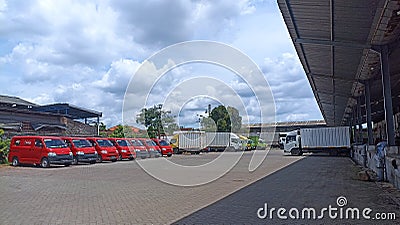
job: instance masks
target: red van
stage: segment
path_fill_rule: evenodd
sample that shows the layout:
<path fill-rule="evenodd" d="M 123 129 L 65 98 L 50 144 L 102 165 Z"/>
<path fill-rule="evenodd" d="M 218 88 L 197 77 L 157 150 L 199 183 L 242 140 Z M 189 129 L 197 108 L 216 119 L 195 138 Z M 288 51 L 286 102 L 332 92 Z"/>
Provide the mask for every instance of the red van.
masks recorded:
<path fill-rule="evenodd" d="M 87 162 L 92 164 L 95 163 L 98 157 L 98 154 L 96 150 L 88 140 L 84 138 L 78 137 L 61 137 L 61 138 L 71 150 L 73 154 L 73 163 L 71 163 L 75 165 L 79 162 Z"/>
<path fill-rule="evenodd" d="M 118 160 L 127 159 L 132 160 L 136 158 L 136 154 L 130 142 L 129 142 L 124 138 L 109 138 L 109 139 L 117 149 L 119 153 Z"/>
<path fill-rule="evenodd" d="M 71 165 L 73 158 L 73 154 L 66 144 L 64 143 L 62 139 L 58 137 L 44 136 L 14 136 L 11 141 L 10 146 L 10 150 L 8 158 L 9 162 L 14 166 L 17 166 L 21 164 L 26 164 L 39 165 L 44 168 L 48 167 L 52 164 L 61 164 L 67 166 Z"/>
<path fill-rule="evenodd" d="M 119 155 L 118 151 L 114 145 L 106 138 L 92 137 L 88 137 L 90 138 L 86 138 L 95 148 L 98 154 L 98 157 L 97 162 L 107 161 L 111 161 L 113 162 L 117 161 L 118 155 Z"/>
<path fill-rule="evenodd" d="M 142 142 L 146 147 L 148 152 L 149 152 L 149 157 L 157 157 L 161 156 L 161 150 L 157 144 L 153 141 L 151 139 L 145 138 L 138 138 L 138 140 Z"/>
<path fill-rule="evenodd" d="M 153 138 L 152 140 L 158 145 L 161 150 L 161 152 L 162 156 L 167 155 L 165 156 L 171 157 L 173 153 L 173 149 L 172 148 L 168 142 L 162 139 Z"/>
<path fill-rule="evenodd" d="M 141 158 L 144 159 L 149 157 L 150 156 L 148 151 L 147 150 L 146 146 L 140 141 L 139 140 L 134 138 L 129 138 L 131 139 L 128 139 L 134 149 L 136 153 L 136 156 Z"/>

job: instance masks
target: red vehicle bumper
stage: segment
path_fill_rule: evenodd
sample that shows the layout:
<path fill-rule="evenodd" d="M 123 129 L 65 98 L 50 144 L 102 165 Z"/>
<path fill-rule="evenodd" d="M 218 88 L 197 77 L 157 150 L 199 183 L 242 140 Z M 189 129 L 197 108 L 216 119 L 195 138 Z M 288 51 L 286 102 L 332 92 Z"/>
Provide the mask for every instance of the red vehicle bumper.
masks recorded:
<path fill-rule="evenodd" d="M 120 150 L 119 152 L 121 156 L 122 159 L 129 159 L 131 160 L 136 158 L 136 154 L 135 151 L 125 150 Z"/>
<path fill-rule="evenodd" d="M 116 161 L 118 157 L 119 156 L 115 153 L 109 153 L 107 154 L 99 154 L 99 156 L 101 156 L 102 161 Z"/>

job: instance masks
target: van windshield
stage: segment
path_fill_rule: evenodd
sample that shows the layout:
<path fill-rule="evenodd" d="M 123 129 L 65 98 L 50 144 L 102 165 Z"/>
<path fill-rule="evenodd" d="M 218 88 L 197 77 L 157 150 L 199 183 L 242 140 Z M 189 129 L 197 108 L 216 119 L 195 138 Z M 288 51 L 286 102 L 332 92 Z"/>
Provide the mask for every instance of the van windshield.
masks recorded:
<path fill-rule="evenodd" d="M 97 140 L 96 140 L 99 145 L 99 146 L 104 147 L 112 147 L 113 145 L 109 140 L 105 140 L 99 139 Z"/>
<path fill-rule="evenodd" d="M 134 146 L 143 146 L 143 143 L 141 141 L 137 140 L 133 140 L 131 141 Z"/>
<path fill-rule="evenodd" d="M 73 142 L 73 143 L 75 147 L 79 148 L 83 148 L 92 147 L 91 143 L 87 140 L 81 139 L 76 139 L 71 141 Z"/>
<path fill-rule="evenodd" d="M 46 139 L 44 140 L 46 147 L 51 148 L 66 148 L 67 146 L 62 140 L 56 139 Z"/>
<path fill-rule="evenodd" d="M 164 140 L 160 140 L 159 143 L 161 146 L 169 146 L 169 143 Z"/>
<path fill-rule="evenodd" d="M 147 145 L 150 146 L 156 146 L 156 143 L 154 141 L 150 140 L 146 140 Z"/>
<path fill-rule="evenodd" d="M 119 146 L 131 146 L 130 143 L 125 140 L 119 140 L 115 141 L 117 142 Z"/>

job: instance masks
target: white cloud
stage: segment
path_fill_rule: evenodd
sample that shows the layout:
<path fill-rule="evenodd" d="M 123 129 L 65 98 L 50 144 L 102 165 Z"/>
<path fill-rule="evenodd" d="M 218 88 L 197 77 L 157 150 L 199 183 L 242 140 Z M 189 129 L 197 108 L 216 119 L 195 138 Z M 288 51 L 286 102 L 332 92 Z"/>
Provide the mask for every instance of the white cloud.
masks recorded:
<path fill-rule="evenodd" d="M 203 39 L 219 41 L 230 44 L 252 57 L 262 69 L 271 86 L 277 104 L 278 120 L 317 118 L 321 117 L 312 95 L 308 82 L 304 75 L 275 2 L 269 1 L 167 1 L 78 1 L 70 0 L 48 1 L 0 1 L 0 82 L 5 85 L 1 94 L 14 95 L 42 104 L 65 102 L 103 112 L 102 120 L 111 126 L 121 122 L 122 106 L 125 90 L 132 76 L 145 59 L 161 48 L 185 40 Z M 173 89 L 179 83 L 197 76 L 214 76 L 235 90 L 241 97 L 248 115 L 249 121 L 256 121 L 260 107 L 252 92 L 242 80 L 235 78 L 228 72 L 208 66 L 187 65 L 175 68 L 157 81 L 149 98 L 148 105 L 156 104 L 167 97 L 181 101 L 191 89 Z M 137 110 L 143 107 L 140 103 L 154 82 L 156 74 L 175 63 L 171 61 L 166 66 L 159 68 L 154 64 L 146 64 L 145 74 L 127 95 L 131 101 L 124 103 L 130 108 Z M 205 84 L 196 84 L 203 85 L 206 94 L 221 98 L 229 105 L 236 106 L 231 94 L 218 87 Z M 196 100 L 191 107 L 195 113 L 197 107 L 199 112 L 203 111 L 209 100 Z M 177 111 L 181 105 L 165 102 L 166 106 Z M 253 90 L 262 90 L 265 86 L 257 85 Z M 190 113 L 181 121 L 192 120 Z M 272 107 L 268 102 L 261 107 Z"/>

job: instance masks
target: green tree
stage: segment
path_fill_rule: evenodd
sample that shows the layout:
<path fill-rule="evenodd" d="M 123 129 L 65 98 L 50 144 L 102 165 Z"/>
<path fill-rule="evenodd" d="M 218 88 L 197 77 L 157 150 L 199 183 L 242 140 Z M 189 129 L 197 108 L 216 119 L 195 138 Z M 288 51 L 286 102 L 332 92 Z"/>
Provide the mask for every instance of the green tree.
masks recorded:
<path fill-rule="evenodd" d="M 6 163 L 8 162 L 7 159 L 9 151 L 10 144 L 10 140 L 5 138 L 4 137 L 4 132 L 1 128 L 0 131 L 0 164 L 2 163 Z"/>
<path fill-rule="evenodd" d="M 100 122 L 99 126 L 99 130 L 102 131 L 106 131 L 106 125 L 102 122 Z"/>
<path fill-rule="evenodd" d="M 242 118 L 239 113 L 239 112 L 236 108 L 229 106 L 227 107 L 227 111 L 230 117 L 231 127 L 232 132 L 237 132 L 241 129 L 242 123 Z"/>
<path fill-rule="evenodd" d="M 230 106 L 226 107 L 222 105 L 215 107 L 211 112 L 211 116 L 210 114 L 211 119 L 213 119 L 216 125 L 216 130 L 219 132 L 236 132 L 240 130 L 242 122 L 242 118 L 239 114 L 239 111 L 235 108 Z"/>
<path fill-rule="evenodd" d="M 159 137 L 163 134 L 165 134 L 165 131 L 169 130 L 176 127 L 175 118 L 171 115 L 171 111 L 163 111 L 162 108 L 162 104 L 158 104 L 160 105 L 154 105 L 153 107 L 149 108 L 143 108 L 136 118 L 136 122 L 145 126 L 147 130 L 147 132 L 150 138 Z"/>
<path fill-rule="evenodd" d="M 201 126 L 204 131 L 213 132 L 214 132 L 218 129 L 217 128 L 215 121 L 211 118 L 207 117 L 203 117 L 201 120 Z"/>
<path fill-rule="evenodd" d="M 126 125 L 122 126 L 124 125 L 118 124 L 120 125 L 117 125 L 115 130 L 109 135 L 110 137 L 119 138 L 131 138 L 135 137 L 134 132 L 133 134 L 132 128 Z"/>
<path fill-rule="evenodd" d="M 119 138 L 123 138 L 125 136 L 124 133 L 124 127 L 120 124 L 118 125 L 117 125 L 115 130 L 110 134 L 110 137 Z"/>

